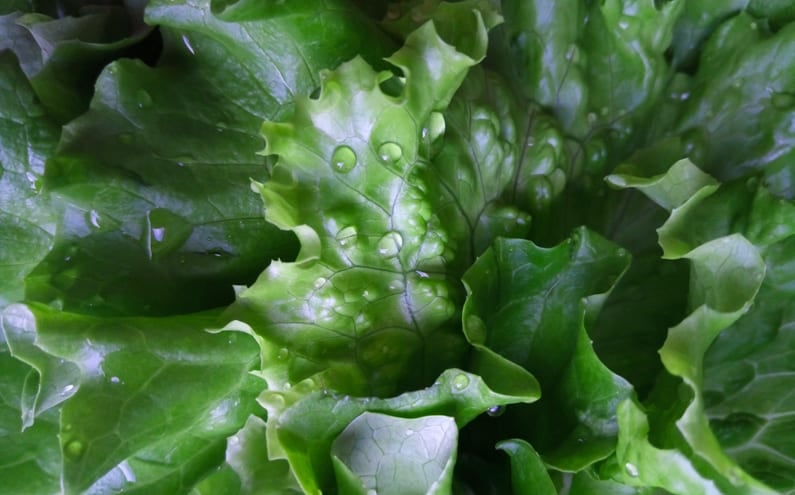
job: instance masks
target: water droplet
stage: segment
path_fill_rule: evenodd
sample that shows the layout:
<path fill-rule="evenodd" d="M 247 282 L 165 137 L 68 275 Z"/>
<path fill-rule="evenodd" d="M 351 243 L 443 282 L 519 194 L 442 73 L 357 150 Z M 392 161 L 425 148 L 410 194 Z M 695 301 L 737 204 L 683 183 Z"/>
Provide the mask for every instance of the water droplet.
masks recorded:
<path fill-rule="evenodd" d="M 341 145 L 336 148 L 333 153 L 331 159 L 331 165 L 333 170 L 340 173 L 348 173 L 356 166 L 357 158 L 353 149 L 346 145 Z"/>
<path fill-rule="evenodd" d="M 379 157 L 383 162 L 387 163 L 391 163 L 396 161 L 400 159 L 403 155 L 403 151 L 401 147 L 397 143 L 391 142 L 386 142 L 379 147 L 378 152 Z"/>
<path fill-rule="evenodd" d="M 452 384 L 454 391 L 461 391 L 468 387 L 470 383 L 470 380 L 468 376 L 463 374 L 458 374 L 453 380 Z"/>
<path fill-rule="evenodd" d="M 119 377 L 117 376 L 113 376 L 110 378 L 110 382 L 114 384 L 119 384 L 121 381 Z"/>
<path fill-rule="evenodd" d="M 73 440 L 64 445 L 64 453 L 67 458 L 73 461 L 77 461 L 83 454 L 85 449 L 85 445 L 81 441 L 77 440 Z"/>
<path fill-rule="evenodd" d="M 75 385 L 71 384 L 69 384 L 65 386 L 61 394 L 63 396 L 67 395 L 75 389 Z"/>
<path fill-rule="evenodd" d="M 289 355 L 289 350 L 286 348 L 281 348 L 278 353 L 277 358 L 278 359 L 282 361 L 284 361 L 288 359 Z"/>
<path fill-rule="evenodd" d="M 432 112 L 430 115 L 426 125 L 422 130 L 422 138 L 433 141 L 435 140 L 445 133 L 446 123 L 444 117 L 440 112 Z"/>
<path fill-rule="evenodd" d="M 100 223 L 101 218 L 98 212 L 97 211 L 92 209 L 88 214 L 90 224 L 95 228 L 99 229 L 101 228 L 101 224 Z"/>
<path fill-rule="evenodd" d="M 379 241 L 377 245 L 377 250 L 380 255 L 386 258 L 396 257 L 403 245 L 403 239 L 400 233 L 393 231 L 384 235 Z"/>
<path fill-rule="evenodd" d="M 182 40 L 184 45 L 192 55 L 195 55 L 195 50 L 190 41 L 187 35 L 182 35 Z"/>
<path fill-rule="evenodd" d="M 152 99 L 150 95 L 147 91 L 143 89 L 139 89 L 136 93 L 136 100 L 138 108 L 145 108 L 150 107 L 152 103 Z"/>
<path fill-rule="evenodd" d="M 502 415 L 505 411 L 505 407 L 501 405 L 496 405 L 491 407 L 487 410 L 487 414 L 492 417 L 497 417 Z"/>
<path fill-rule="evenodd" d="M 571 61 L 576 63 L 578 61 L 579 57 L 579 50 L 576 44 L 571 44 L 568 49 L 565 56 L 566 60 Z"/>
<path fill-rule="evenodd" d="M 527 191 L 528 195 L 528 200 L 532 211 L 536 212 L 544 210 L 551 205 L 553 197 L 553 188 L 551 183 L 545 175 L 533 175 L 528 181 Z"/>
<path fill-rule="evenodd" d="M 630 26 L 629 22 L 627 20 L 621 19 L 618 24 L 621 29 L 625 30 L 629 28 Z"/>
<path fill-rule="evenodd" d="M 427 279 L 430 277 L 428 273 L 424 272 L 425 271 L 416 270 L 415 273 L 418 277 L 423 279 Z"/>
<path fill-rule="evenodd" d="M 402 279 L 395 279 L 390 281 L 388 285 L 388 289 L 390 292 L 401 293 L 405 291 L 405 285 Z"/>
<path fill-rule="evenodd" d="M 344 248 L 352 246 L 356 241 L 357 235 L 358 233 L 356 228 L 352 226 L 347 226 L 338 231 L 335 237 L 340 246 Z"/>
<path fill-rule="evenodd" d="M 37 192 L 41 190 L 42 185 L 40 177 L 32 172 L 26 172 L 25 176 L 29 183 L 31 189 Z"/>
<path fill-rule="evenodd" d="M 637 477 L 639 476 L 639 472 L 638 467 L 631 463 L 626 463 L 625 465 L 625 469 L 628 475 L 632 477 Z"/>
<path fill-rule="evenodd" d="M 156 208 L 148 212 L 146 219 L 146 224 L 145 246 L 147 250 L 147 255 L 151 259 L 157 256 L 165 254 L 179 248 L 188 238 L 192 232 L 193 228 L 189 221 L 182 217 L 168 210 L 160 208 Z"/>
<path fill-rule="evenodd" d="M 325 285 L 328 281 L 327 279 L 323 277 L 319 277 L 314 281 L 313 285 L 315 289 L 319 289 Z"/>
<path fill-rule="evenodd" d="M 412 436 L 415 432 L 415 431 L 411 429 L 407 429 L 405 432 L 405 435 L 408 436 Z"/>

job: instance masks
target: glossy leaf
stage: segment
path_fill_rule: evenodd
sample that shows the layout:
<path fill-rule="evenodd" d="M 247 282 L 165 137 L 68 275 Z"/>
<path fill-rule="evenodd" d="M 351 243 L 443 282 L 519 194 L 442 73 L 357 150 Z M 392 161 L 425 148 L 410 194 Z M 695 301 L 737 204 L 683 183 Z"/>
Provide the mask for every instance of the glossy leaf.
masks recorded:
<path fill-rule="evenodd" d="M 296 232 L 302 246 L 296 263 L 273 263 L 248 290 L 241 293 L 231 315 L 246 322 L 267 339 L 289 350 L 289 360 L 306 360 L 316 367 L 290 378 L 294 383 L 325 369 L 329 386 L 340 391 L 381 396 L 422 385 L 459 361 L 465 345 L 450 321 L 456 312 L 456 287 L 446 278 L 445 267 L 456 246 L 434 211 L 423 175 L 428 164 L 422 143 L 439 138 L 443 129 L 443 111 L 470 68 L 485 55 L 486 29 L 479 12 L 471 9 L 468 22 L 474 27 L 476 40 L 461 40 L 462 46 L 449 44 L 439 37 L 434 22 L 428 22 L 408 37 L 405 46 L 387 59 L 405 74 L 399 97 L 385 93 L 379 85 L 392 75 L 376 72 L 359 57 L 326 74 L 319 99 L 298 98 L 294 116 L 285 123 L 268 122 L 262 127 L 267 143 L 266 153 L 280 156 L 270 181 L 257 186 L 265 202 L 266 218 L 276 226 Z M 438 71 L 437 63 L 444 63 L 445 71 Z"/>
<path fill-rule="evenodd" d="M 331 451 L 338 480 L 346 480 L 353 475 L 364 490 L 389 495 L 440 495 L 450 492 L 456 451 L 457 427 L 454 419 L 446 416 L 425 416 L 414 419 L 399 418 L 382 414 L 365 412 L 352 421 L 334 441 Z M 355 493 L 350 486 L 340 482 L 340 493 Z"/>
<path fill-rule="evenodd" d="M 22 299 L 24 292 L 24 279 L 47 254 L 51 248 L 55 231 L 55 223 L 46 194 L 42 190 L 42 177 L 46 160 L 54 150 L 58 136 L 58 129 L 49 119 L 42 108 L 35 100 L 34 94 L 12 54 L 4 52 L 0 54 L 0 157 L 0 264 L 0 308 Z"/>
<path fill-rule="evenodd" d="M 177 493 L 204 476 L 206 470 L 222 462 L 226 436 L 237 431 L 256 408 L 254 398 L 261 388 L 261 381 L 247 373 L 258 361 L 259 354 L 253 341 L 241 334 L 225 332 L 213 334 L 204 331 L 215 322 L 214 315 L 194 315 L 160 319 L 133 318 L 105 319 L 64 313 L 40 306 L 12 305 L 2 313 L 2 327 L 13 356 L 29 364 L 38 375 L 38 386 L 31 410 L 23 410 L 23 418 L 28 425 L 52 407 L 60 407 L 60 447 L 64 457 L 62 481 L 66 493 L 106 493 L 110 490 L 133 489 L 146 486 L 150 493 Z"/>

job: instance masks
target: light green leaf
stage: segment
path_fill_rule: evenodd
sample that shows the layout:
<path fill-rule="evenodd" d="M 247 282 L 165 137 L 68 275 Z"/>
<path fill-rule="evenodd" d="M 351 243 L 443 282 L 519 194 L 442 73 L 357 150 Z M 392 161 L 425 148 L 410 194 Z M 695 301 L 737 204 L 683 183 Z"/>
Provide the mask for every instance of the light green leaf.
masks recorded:
<path fill-rule="evenodd" d="M 249 289 L 240 294 L 230 316 L 245 321 L 268 340 L 289 350 L 289 360 L 311 362 L 315 367 L 290 376 L 294 383 L 325 369 L 327 386 L 339 391 L 380 396 L 425 385 L 442 370 L 456 365 L 466 346 L 451 320 L 456 312 L 457 287 L 444 274 L 456 247 L 434 210 L 424 177 L 428 156 L 422 152 L 444 132 L 441 110 L 445 109 L 470 67 L 485 56 L 486 30 L 478 10 L 469 13 L 477 42 L 441 39 L 430 21 L 409 36 L 404 47 L 387 59 L 404 73 L 398 97 L 384 92 L 379 85 L 392 77 L 388 72 L 377 73 L 359 57 L 325 74 L 319 99 L 298 98 L 294 115 L 285 123 L 268 122 L 262 127 L 267 143 L 265 153 L 280 156 L 269 181 L 257 186 L 264 200 L 267 220 L 281 228 L 293 230 L 303 244 L 296 263 L 273 263 Z"/>
<path fill-rule="evenodd" d="M 364 489 L 361 493 L 377 493 L 387 495 L 442 495 L 450 492 L 455 461 L 458 432 L 455 419 L 445 416 L 425 416 L 414 419 L 400 418 L 383 414 L 364 412 L 350 423 L 334 441 L 331 450 L 338 479 L 346 479 L 345 475 L 354 475 Z M 353 493 L 340 484 L 340 493 Z"/>

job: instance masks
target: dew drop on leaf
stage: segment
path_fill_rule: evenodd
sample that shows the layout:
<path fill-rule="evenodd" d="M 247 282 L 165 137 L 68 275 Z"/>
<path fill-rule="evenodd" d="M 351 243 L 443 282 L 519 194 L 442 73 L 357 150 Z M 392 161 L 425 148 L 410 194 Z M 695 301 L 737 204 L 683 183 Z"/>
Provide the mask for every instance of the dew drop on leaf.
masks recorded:
<path fill-rule="evenodd" d="M 339 173 L 348 173 L 356 166 L 357 160 L 355 152 L 348 145 L 341 145 L 336 148 L 332 154 L 331 161 L 331 165 L 333 170 Z"/>
<path fill-rule="evenodd" d="M 158 256 L 172 251 L 180 247 L 188 238 L 192 232 L 193 228 L 190 222 L 184 218 L 168 210 L 160 208 L 156 208 L 149 211 L 146 218 L 146 234 L 144 239 L 148 257 L 151 259 Z"/>
<path fill-rule="evenodd" d="M 427 124 L 423 129 L 423 137 L 433 141 L 440 137 L 445 132 L 446 126 L 445 120 L 443 116 L 440 112 L 432 112 L 428 120 Z"/>
<path fill-rule="evenodd" d="M 319 277 L 314 281 L 313 285 L 315 289 L 319 289 L 325 285 L 328 281 L 327 279 L 323 277 Z"/>
<path fill-rule="evenodd" d="M 638 477 L 639 473 L 638 469 L 634 464 L 630 463 L 626 463 L 625 465 L 625 469 L 628 475 L 632 477 Z"/>
<path fill-rule="evenodd" d="M 496 405 L 491 407 L 487 410 L 487 414 L 492 417 L 496 417 L 500 416 L 504 413 L 505 409 L 505 407 L 501 405 Z"/>
<path fill-rule="evenodd" d="M 403 245 L 403 239 L 400 233 L 393 231 L 384 235 L 379 241 L 377 245 L 377 253 L 383 257 L 390 258 L 396 256 L 400 251 Z"/>
<path fill-rule="evenodd" d="M 27 172 L 25 175 L 29 183 L 31 189 L 38 192 L 41 188 L 41 180 L 37 175 L 32 172 Z"/>
<path fill-rule="evenodd" d="M 286 361 L 288 359 L 289 355 L 289 350 L 286 348 L 281 348 L 278 353 L 277 358 L 278 359 L 282 361 Z"/>
<path fill-rule="evenodd" d="M 352 246 L 356 241 L 357 235 L 358 233 L 356 228 L 352 226 L 348 226 L 343 228 L 338 231 L 335 237 L 340 246 L 344 248 Z"/>
<path fill-rule="evenodd" d="M 405 291 L 405 285 L 403 281 L 399 279 L 394 279 L 389 282 L 388 286 L 388 290 L 391 292 L 397 293 L 401 293 Z"/>
<path fill-rule="evenodd" d="M 385 142 L 379 147 L 378 152 L 379 157 L 383 162 L 388 163 L 392 163 L 400 159 L 403 155 L 403 151 L 401 147 L 397 143 L 391 142 Z"/>
<path fill-rule="evenodd" d="M 463 374 L 459 374 L 454 378 L 452 383 L 454 391 L 459 391 L 463 390 L 469 386 L 470 380 L 468 376 Z"/>
<path fill-rule="evenodd" d="M 150 107 L 152 103 L 152 99 L 150 95 L 147 91 L 143 89 L 139 89 L 136 93 L 136 103 L 139 108 L 145 108 Z"/>
<path fill-rule="evenodd" d="M 101 218 L 98 212 L 97 211 L 93 209 L 89 211 L 88 215 L 88 219 L 90 223 L 94 228 L 98 229 L 102 228 L 100 222 Z"/>
<path fill-rule="evenodd" d="M 78 461 L 83 454 L 85 449 L 84 443 L 78 440 L 73 440 L 64 445 L 64 453 L 67 458 L 73 461 Z"/>
<path fill-rule="evenodd" d="M 190 41 L 187 35 L 182 35 L 182 40 L 184 45 L 192 55 L 195 55 L 195 50 Z"/>

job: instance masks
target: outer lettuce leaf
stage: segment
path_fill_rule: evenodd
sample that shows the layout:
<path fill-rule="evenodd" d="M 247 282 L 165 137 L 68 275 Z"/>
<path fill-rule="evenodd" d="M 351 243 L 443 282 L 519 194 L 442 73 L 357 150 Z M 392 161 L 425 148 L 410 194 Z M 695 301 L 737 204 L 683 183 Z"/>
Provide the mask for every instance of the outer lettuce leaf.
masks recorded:
<path fill-rule="evenodd" d="M 466 345 L 450 319 L 456 314 L 456 287 L 445 275 L 447 262 L 455 256 L 456 243 L 432 209 L 432 201 L 424 176 L 429 165 L 424 151 L 444 131 L 442 114 L 470 67 L 485 55 L 486 27 L 478 10 L 469 10 L 465 40 L 440 38 L 432 21 L 408 36 L 405 46 L 388 59 L 404 75 L 398 97 L 385 93 L 378 84 L 390 80 L 390 73 L 377 73 L 359 57 L 326 74 L 318 100 L 297 98 L 295 113 L 286 123 L 266 123 L 262 129 L 268 143 L 264 153 L 280 155 L 269 182 L 257 185 L 265 204 L 267 220 L 281 228 L 293 230 L 303 244 L 296 263 L 272 263 L 253 286 L 241 293 L 231 315 L 246 322 L 273 344 L 287 348 L 291 382 L 296 382 L 323 370 L 329 388 L 355 394 L 384 395 L 425 385 L 439 372 L 458 363 Z M 457 33 L 442 27 L 441 33 Z"/>
<path fill-rule="evenodd" d="M 456 369 L 451 369 L 444 372 L 433 385 L 425 389 L 405 393 L 394 398 L 382 399 L 368 397 L 360 398 L 344 396 L 325 390 L 306 393 L 295 389 L 284 392 L 265 392 L 261 398 L 269 413 L 268 427 L 270 431 L 269 442 L 272 458 L 284 457 L 288 460 L 305 493 L 315 494 L 334 486 L 331 460 L 329 454 L 334 442 L 351 422 L 365 412 L 385 414 L 397 418 L 423 418 L 443 416 L 454 418 L 457 427 L 461 428 L 483 413 L 510 404 L 533 401 L 537 396 L 532 383 L 517 384 L 510 395 L 495 392 L 478 376 Z M 393 438 L 384 442 L 391 449 L 398 449 L 405 438 Z M 442 486 L 450 485 L 446 466 L 438 479 Z M 408 488 L 417 480 L 405 479 L 395 489 Z M 387 463 L 399 461 L 375 457 L 372 462 Z"/>
<path fill-rule="evenodd" d="M 663 407 L 661 401 L 670 400 L 664 392 L 652 400 L 656 408 L 670 411 L 663 415 L 662 423 L 673 420 L 679 433 L 668 432 L 664 441 L 669 446 L 684 449 L 685 455 L 692 449 L 692 467 L 713 480 L 714 486 L 705 491 L 718 490 L 722 493 L 774 493 L 739 468 L 722 448 L 706 418 L 704 398 L 704 357 L 711 345 L 719 350 L 719 345 L 713 344 L 718 334 L 737 322 L 748 311 L 762 284 L 766 271 L 762 254 L 767 247 L 790 237 L 795 232 L 791 220 L 794 209 L 787 202 L 774 199 L 754 182 L 725 186 L 718 191 L 713 180 L 697 171 L 688 160 L 676 164 L 668 174 L 650 180 L 630 179 L 626 185 L 641 187 L 660 203 L 672 209 L 671 217 L 660 230 L 660 243 L 667 258 L 688 258 L 691 262 L 691 278 L 689 300 L 692 313 L 679 324 L 671 329 L 660 354 L 667 371 L 682 379 L 689 392 Z M 652 480 L 661 472 L 644 458 L 643 450 L 630 449 L 618 455 L 633 466 L 629 473 L 636 472 L 643 482 L 664 486 L 675 493 L 694 493 L 692 489 L 674 488 L 670 481 L 660 485 L 661 479 Z M 675 191 L 674 184 L 682 184 L 682 177 L 696 177 L 690 199 L 680 194 L 665 194 L 666 190 Z M 643 421 L 634 419 L 641 412 L 628 409 L 622 426 L 648 430 Z M 677 387 L 673 387 L 670 393 L 676 393 Z"/>
<path fill-rule="evenodd" d="M 0 479 L 5 480 L 0 486 L 0 494 L 11 495 L 22 493 L 57 493 L 60 487 L 61 452 L 57 437 L 58 431 L 58 414 L 54 411 L 43 414 L 32 427 L 25 429 L 22 420 L 22 406 L 26 383 L 36 379 L 29 366 L 12 357 L 8 350 L 5 340 L 0 332 L 0 443 L 3 447 L 0 451 Z"/>
<path fill-rule="evenodd" d="M 0 56 L 0 147 L 0 246 L 0 308 L 22 299 L 24 292 L 22 281 L 51 249 L 55 232 L 55 221 L 41 186 L 45 161 L 55 149 L 58 133 L 57 127 L 46 117 L 43 109 L 36 101 L 32 90 L 13 55 L 4 51 Z"/>
<path fill-rule="evenodd" d="M 608 294 L 630 262 L 627 252 L 585 229 L 579 229 L 568 242 L 549 249 L 539 248 L 529 241 L 500 239 L 472 266 L 463 279 L 471 293 L 464 307 L 464 330 L 468 339 L 476 348 L 472 368 L 488 379 L 497 362 L 508 360 L 528 370 L 539 379 L 543 396 L 537 404 L 509 410 L 500 419 L 500 428 L 518 430 L 513 434 L 530 440 L 552 466 L 565 470 L 577 471 L 611 454 L 614 449 L 617 431 L 616 406 L 631 393 L 631 385 L 604 367 L 594 352 L 585 329 L 595 317 Z"/>
<path fill-rule="evenodd" d="M 281 232 L 264 222 L 258 197 L 247 191 L 250 177 L 267 179 L 266 159 L 255 154 L 264 146 L 259 131 L 262 120 L 277 118 L 291 111 L 293 95 L 311 92 L 317 86 L 317 71 L 335 65 L 361 51 L 379 56 L 392 42 L 373 34 L 369 23 L 343 4 L 334 1 L 318 12 L 297 9 L 287 19 L 223 22 L 209 13 L 209 2 L 151 2 L 147 11 L 147 21 L 159 25 L 165 44 L 163 57 L 155 69 L 129 59 L 110 64 L 100 77 L 90 111 L 67 126 L 57 159 L 50 166 L 48 185 L 63 206 L 59 246 L 37 274 L 38 299 L 62 298 L 67 309 L 128 314 L 187 312 L 232 301 L 231 285 L 251 282 L 271 258 L 293 258 L 297 249 L 293 234 Z M 119 270 L 118 258 L 126 260 Z"/>
<path fill-rule="evenodd" d="M 35 387 L 32 404 L 28 404 L 31 391 L 23 392 L 22 417 L 26 425 L 49 408 L 60 407 L 60 449 L 63 454 L 62 483 L 66 493 L 105 493 L 122 490 L 138 493 L 177 493 L 185 491 L 208 471 L 222 462 L 226 436 L 238 430 L 257 407 L 254 399 L 261 389 L 261 381 L 248 373 L 258 361 L 259 354 L 254 341 L 239 333 L 208 333 L 203 330 L 215 322 L 214 315 L 193 315 L 159 319 L 135 318 L 105 319 L 64 313 L 42 306 L 12 305 L 4 311 L 0 322 L 13 356 L 31 365 L 37 374 L 26 382 Z"/>
<path fill-rule="evenodd" d="M 36 93 L 39 100 L 52 118 L 60 123 L 65 123 L 85 111 L 91 98 L 94 81 L 104 66 L 118 57 L 132 53 L 132 47 L 145 39 L 150 30 L 135 18 L 135 10 L 120 6 L 101 6 L 93 5 L 74 16 L 69 15 L 54 18 L 42 13 L 34 13 L 26 9 L 0 18 L 0 50 L 10 49 L 21 59 L 23 69 Z"/>

